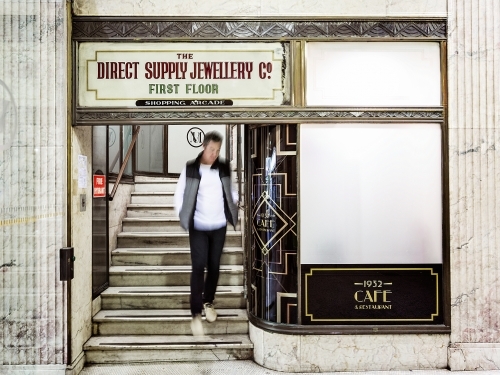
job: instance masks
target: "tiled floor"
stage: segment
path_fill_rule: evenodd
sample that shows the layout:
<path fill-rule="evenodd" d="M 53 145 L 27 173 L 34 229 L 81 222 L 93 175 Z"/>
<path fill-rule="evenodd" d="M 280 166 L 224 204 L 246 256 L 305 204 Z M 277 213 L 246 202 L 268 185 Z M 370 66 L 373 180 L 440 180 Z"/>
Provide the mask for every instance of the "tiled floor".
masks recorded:
<path fill-rule="evenodd" d="M 252 361 L 211 361 L 209 362 L 192 362 L 188 363 L 184 362 L 177 363 L 177 362 L 150 364 L 110 365 L 97 365 L 85 367 L 80 375 L 202 375 L 266 375 L 299 375 L 299 373 L 288 373 L 275 371 L 263 368 Z M 335 372 L 321 373 L 327 375 L 358 375 L 362 374 L 377 375 L 461 375 L 467 374 L 482 375 L 500 375 L 500 370 L 493 371 L 455 372 L 451 372 L 447 370 L 420 370 L 416 371 L 380 371 L 358 372 Z"/>

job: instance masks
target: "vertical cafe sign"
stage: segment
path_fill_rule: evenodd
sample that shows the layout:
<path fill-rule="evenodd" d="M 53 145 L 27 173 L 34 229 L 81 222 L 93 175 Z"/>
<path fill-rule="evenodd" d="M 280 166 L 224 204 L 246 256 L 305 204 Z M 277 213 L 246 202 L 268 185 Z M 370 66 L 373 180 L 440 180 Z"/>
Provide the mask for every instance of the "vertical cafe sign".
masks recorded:
<path fill-rule="evenodd" d="M 79 69 L 78 104 L 83 107 L 108 106 L 160 107 L 211 106 L 283 105 L 288 101 L 286 56 L 288 47 L 281 43 L 81 43 L 78 50 Z"/>

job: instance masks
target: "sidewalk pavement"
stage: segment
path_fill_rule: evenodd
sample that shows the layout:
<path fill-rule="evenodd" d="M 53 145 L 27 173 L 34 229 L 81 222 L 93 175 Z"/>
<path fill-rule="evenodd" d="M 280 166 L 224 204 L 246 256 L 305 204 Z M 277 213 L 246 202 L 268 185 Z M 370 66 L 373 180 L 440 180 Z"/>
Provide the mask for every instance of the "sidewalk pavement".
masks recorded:
<path fill-rule="evenodd" d="M 282 372 L 271 370 L 264 368 L 252 361 L 248 360 L 240 361 L 217 361 L 195 362 L 173 362 L 151 363 L 140 364 L 134 363 L 127 365 L 120 364 L 118 365 L 109 364 L 105 365 L 89 365 L 84 368 L 80 375 L 293 375 L 314 374 L 312 373 L 296 373 Z M 451 371 L 444 369 L 437 369 L 434 370 L 392 371 L 336 372 L 323 372 L 322 375 L 428 375 L 500 375 L 500 370 L 460 371 Z"/>

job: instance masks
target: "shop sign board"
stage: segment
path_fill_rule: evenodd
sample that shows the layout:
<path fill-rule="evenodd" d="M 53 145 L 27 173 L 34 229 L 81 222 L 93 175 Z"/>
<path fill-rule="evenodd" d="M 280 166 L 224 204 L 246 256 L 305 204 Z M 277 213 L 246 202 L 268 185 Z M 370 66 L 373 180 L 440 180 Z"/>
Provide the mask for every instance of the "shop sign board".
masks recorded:
<path fill-rule="evenodd" d="M 323 324 L 443 324 L 443 307 L 441 302 L 442 264 L 373 265 L 306 265 L 302 264 L 302 323 L 308 325 Z"/>
<path fill-rule="evenodd" d="M 187 107 L 210 106 L 280 106 L 287 100 L 287 82 L 288 70 L 285 63 L 286 44 L 279 43 L 150 43 L 85 42 L 79 45 L 78 54 L 78 105 L 82 107 Z"/>

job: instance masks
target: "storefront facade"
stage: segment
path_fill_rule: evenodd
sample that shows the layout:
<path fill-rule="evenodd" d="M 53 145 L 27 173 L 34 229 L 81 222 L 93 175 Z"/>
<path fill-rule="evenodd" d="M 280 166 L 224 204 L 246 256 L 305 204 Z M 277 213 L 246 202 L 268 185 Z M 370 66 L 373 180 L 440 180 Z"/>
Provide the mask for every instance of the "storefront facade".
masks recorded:
<path fill-rule="evenodd" d="M 498 305 L 498 178 L 495 145 L 499 138 L 496 97 L 499 56 L 498 4 L 490 0 L 474 4 L 442 0 L 429 5 L 427 1 L 407 1 L 393 5 L 335 2 L 331 4 L 272 2 L 256 6 L 225 3 L 200 5 L 156 2 L 146 4 L 78 1 L 4 6 L 4 19 L 13 27 L 4 32 L 9 61 L 3 71 L 4 103 L 18 103 L 16 113 L 4 106 L 4 212 L 3 293 L 5 298 L 3 367 L 12 371 L 25 369 L 79 372 L 85 361 L 83 345 L 91 335 L 92 317 L 100 305 L 92 296 L 91 210 L 82 209 L 82 198 L 90 193 L 82 179 L 92 177 L 92 126 L 117 124 L 130 126 L 231 124 L 243 126 L 247 237 L 245 242 L 248 310 L 255 362 L 269 369 L 292 372 L 441 369 L 461 370 L 500 369 Z M 255 78 L 240 97 L 212 79 L 200 85 L 201 61 L 191 57 L 194 45 L 208 62 L 210 50 L 254 53 L 245 66 L 222 64 L 216 68 L 221 83 L 232 77 Z M 59 249 L 68 245 L 75 249 L 74 279 L 59 281 Z M 166 84 L 167 65 L 154 65 L 154 60 L 175 62 L 159 56 L 173 46 L 187 66 Z M 117 102 L 112 81 L 140 78 L 152 80 L 144 96 L 123 89 Z M 25 242 L 35 233 L 43 232 L 42 224 L 54 229 L 55 238 Z M 28 42 L 32 46 L 19 55 L 19 48 L 39 28 L 46 40 Z M 182 100 L 196 100 L 200 93 L 214 101 L 186 109 Z M 31 147 L 47 155 L 22 158 L 21 152 Z M 27 88 L 32 85 L 51 95 L 29 97 Z M 35 73 L 27 78 L 21 73 L 24 60 Z M 33 57 L 43 47 L 42 73 Z M 25 208 L 16 210 L 13 201 L 26 202 Z M 21 172 L 35 175 L 35 180 L 19 177 Z M 48 198 L 48 204 L 38 205 L 40 194 Z M 42 254 L 31 262 L 31 248 Z M 189 68 L 194 83 L 183 78 Z M 22 101 L 37 111 L 22 110 Z M 124 58 L 114 65 L 117 50 Z M 21 189 L 6 189 L 17 181 Z M 25 283 L 20 281 L 29 273 L 34 276 Z M 140 58 L 125 58 L 140 51 Z M 26 215 L 26 206 L 37 210 Z M 35 134 L 29 124 L 40 130 Z"/>

